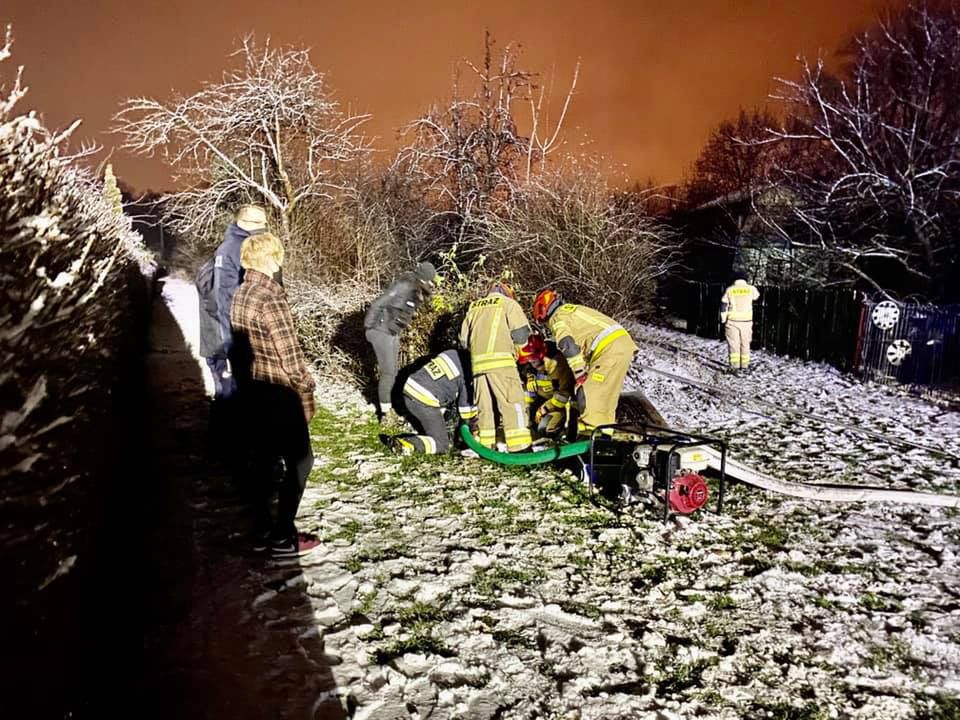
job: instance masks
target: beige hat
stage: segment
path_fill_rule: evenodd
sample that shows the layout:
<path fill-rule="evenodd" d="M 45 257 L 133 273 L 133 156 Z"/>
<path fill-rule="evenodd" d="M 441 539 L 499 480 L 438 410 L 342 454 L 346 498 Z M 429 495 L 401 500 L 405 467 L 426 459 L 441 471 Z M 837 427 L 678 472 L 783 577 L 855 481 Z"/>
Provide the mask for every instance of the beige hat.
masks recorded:
<path fill-rule="evenodd" d="M 239 210 L 236 217 L 236 222 L 237 226 L 244 230 L 249 231 L 266 228 L 267 222 L 265 210 L 261 206 L 253 205 L 244 205 Z"/>

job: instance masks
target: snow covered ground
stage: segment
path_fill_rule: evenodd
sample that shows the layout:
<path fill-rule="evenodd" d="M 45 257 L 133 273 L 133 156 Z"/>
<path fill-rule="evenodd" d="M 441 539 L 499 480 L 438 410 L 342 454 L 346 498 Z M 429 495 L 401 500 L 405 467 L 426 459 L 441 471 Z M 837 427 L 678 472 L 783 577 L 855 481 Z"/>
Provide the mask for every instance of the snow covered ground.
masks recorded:
<path fill-rule="evenodd" d="M 960 493 L 960 414 L 906 394 L 895 387 L 864 383 L 827 365 L 807 363 L 756 351 L 750 375 L 734 376 L 723 373 L 725 344 L 650 326 L 638 326 L 633 331 L 642 348 L 636 369 L 628 379 L 627 387 L 642 389 L 670 423 L 681 428 L 722 435 L 730 441 L 732 454 L 763 471 L 784 479 L 809 482 L 844 482 L 885 487 Z M 642 372 L 640 364 L 707 384 L 712 391 L 698 389 L 652 372 Z M 816 417 L 807 417 L 786 411 L 793 409 Z M 939 454 L 915 446 L 937 450 Z"/>
<path fill-rule="evenodd" d="M 301 522 L 326 540 L 303 564 L 307 591 L 324 601 L 320 633 L 342 664 L 334 668 L 342 698 L 358 717 L 505 718 L 914 718 L 958 716 L 960 688 L 960 573 L 955 552 L 960 530 L 956 511 L 896 505 L 831 505 L 786 499 L 743 486 L 734 487 L 724 516 L 707 513 L 663 525 L 642 508 L 621 515 L 599 506 L 574 476 L 547 469 L 519 473 L 461 459 L 415 460 L 388 457 L 371 441 L 370 412 L 352 389 L 327 387 L 322 401 L 335 418 L 315 423 L 318 465 L 304 500 Z M 690 429 L 721 432 L 730 440 L 734 453 L 785 479 L 852 482 L 957 492 L 957 468 L 949 460 L 804 418 L 784 419 L 771 409 L 705 393 L 647 371 L 631 374 L 630 385 L 642 388 L 671 422 Z M 654 328 L 637 328 L 643 364 L 707 382 L 717 390 L 751 396 L 955 453 L 960 425 L 955 415 L 882 387 L 865 386 L 826 367 L 758 354 L 755 374 L 740 378 L 722 374 L 703 360 L 723 354 L 717 344 Z"/>
<path fill-rule="evenodd" d="M 210 371 L 203 358 L 199 357 L 199 305 L 197 292 L 193 283 L 187 280 L 168 276 L 158 280 L 162 285 L 161 293 L 164 302 L 177 322 L 186 343 L 197 362 L 202 374 L 207 395 L 212 397 L 214 393 L 214 384 Z"/>
<path fill-rule="evenodd" d="M 319 719 L 336 708 L 357 719 L 625 718 L 940 719 L 960 717 L 960 570 L 955 552 L 960 536 L 960 517 L 952 510 L 902 505 L 829 505 L 778 497 L 743 485 L 732 488 L 724 515 L 706 512 L 665 524 L 641 505 L 623 513 L 598 500 L 574 473 L 552 468 L 511 469 L 462 458 L 402 458 L 388 454 L 379 442 L 372 409 L 354 388 L 323 382 L 318 391 L 320 408 L 311 428 L 316 458 L 297 522 L 322 540 L 295 567 L 250 560 L 265 589 L 248 611 L 262 622 L 262 633 L 292 633 L 308 660 L 332 669 L 336 687 L 315 697 L 312 716 Z M 719 374 L 715 363 L 724 356 L 719 344 L 643 325 L 635 330 L 645 365 L 706 382 L 724 395 L 708 394 L 638 368 L 628 385 L 641 387 L 670 422 L 685 428 L 722 433 L 739 458 L 789 480 L 865 483 L 957 493 L 957 461 L 837 427 L 836 420 L 957 455 L 960 445 L 960 423 L 955 415 L 882 387 L 863 385 L 826 367 L 757 354 L 755 373 L 741 378 Z M 783 417 L 777 406 L 795 408 L 827 418 Z M 311 658 L 319 639 L 324 657 Z"/>

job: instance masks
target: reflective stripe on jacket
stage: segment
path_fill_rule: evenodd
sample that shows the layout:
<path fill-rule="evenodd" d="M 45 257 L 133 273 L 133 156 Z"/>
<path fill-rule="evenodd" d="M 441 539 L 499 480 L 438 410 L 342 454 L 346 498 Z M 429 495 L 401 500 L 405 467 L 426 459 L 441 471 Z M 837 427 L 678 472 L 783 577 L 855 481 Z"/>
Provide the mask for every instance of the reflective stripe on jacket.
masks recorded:
<path fill-rule="evenodd" d="M 473 375 L 479 375 L 501 368 L 514 366 L 519 348 L 526 342 L 529 335 L 529 324 L 521 307 L 516 301 L 503 295 L 492 293 L 487 296 L 471 303 L 462 324 L 459 338 L 462 347 L 469 349 Z"/>
<path fill-rule="evenodd" d="M 565 304 L 558 308 L 549 318 L 548 325 L 559 348 L 565 357 L 570 368 L 576 374 L 580 374 L 603 353 L 605 349 L 615 342 L 629 342 L 635 352 L 638 348 L 627 331 L 612 319 L 597 311 L 581 305 Z"/>
<path fill-rule="evenodd" d="M 434 357 L 423 367 L 412 374 L 405 383 L 403 390 L 404 394 L 417 400 L 429 407 L 441 408 L 456 405 L 461 418 L 468 419 L 475 416 L 477 411 L 473 403 L 471 378 L 466 376 L 458 352 L 454 350 L 448 350 Z"/>

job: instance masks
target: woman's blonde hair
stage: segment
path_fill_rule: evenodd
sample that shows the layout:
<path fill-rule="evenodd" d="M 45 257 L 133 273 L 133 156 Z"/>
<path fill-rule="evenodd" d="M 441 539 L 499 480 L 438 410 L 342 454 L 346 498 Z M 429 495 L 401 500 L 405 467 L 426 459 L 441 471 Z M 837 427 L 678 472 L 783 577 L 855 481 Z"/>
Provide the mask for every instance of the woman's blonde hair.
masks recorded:
<path fill-rule="evenodd" d="M 254 269 L 268 274 L 272 271 L 268 264 L 268 260 L 272 260 L 282 267 L 284 256 L 284 249 L 280 239 L 268 232 L 249 236 L 242 242 L 240 253 L 240 264 L 245 269 Z"/>

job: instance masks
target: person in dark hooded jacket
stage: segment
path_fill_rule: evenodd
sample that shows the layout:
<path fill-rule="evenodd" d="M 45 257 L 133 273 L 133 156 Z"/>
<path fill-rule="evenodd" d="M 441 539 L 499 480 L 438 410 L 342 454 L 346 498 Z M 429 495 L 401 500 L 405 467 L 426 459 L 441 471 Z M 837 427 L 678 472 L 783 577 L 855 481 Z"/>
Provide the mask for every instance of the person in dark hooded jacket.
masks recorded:
<path fill-rule="evenodd" d="M 399 350 L 399 335 L 412 321 L 421 302 L 431 294 L 435 286 L 436 270 L 430 262 L 420 262 L 414 271 L 405 273 L 397 279 L 378 297 L 371 304 L 364 319 L 365 337 L 374 349 L 379 369 L 378 398 L 381 423 L 389 427 L 396 427 L 399 423 L 399 418 L 392 407 L 392 391 L 396 380 Z"/>
<path fill-rule="evenodd" d="M 214 262 L 214 288 L 210 297 L 200 299 L 200 355 L 205 358 L 214 380 L 215 400 L 229 399 L 236 392 L 236 382 L 231 372 L 228 360 L 233 340 L 231 332 L 230 313 L 232 300 L 243 278 L 243 269 L 240 263 L 240 251 L 243 241 L 251 235 L 266 231 L 266 215 L 263 207 L 247 205 L 240 208 L 234 221 L 226 229 L 223 240 L 216 250 Z"/>

